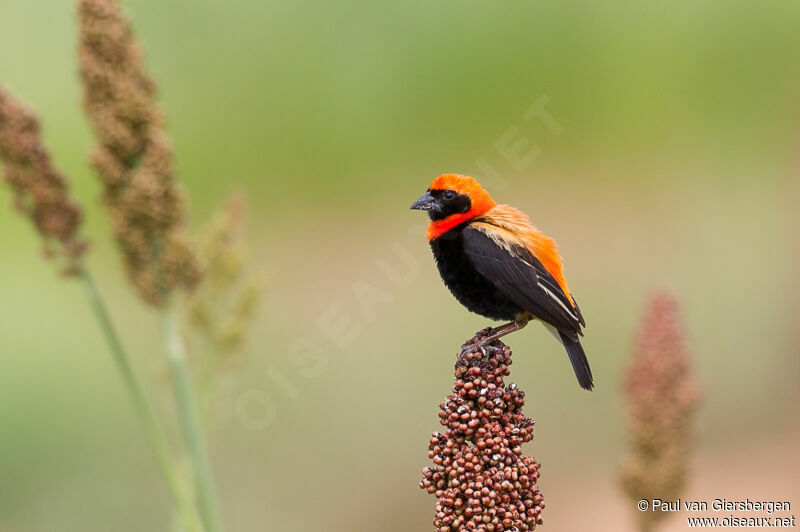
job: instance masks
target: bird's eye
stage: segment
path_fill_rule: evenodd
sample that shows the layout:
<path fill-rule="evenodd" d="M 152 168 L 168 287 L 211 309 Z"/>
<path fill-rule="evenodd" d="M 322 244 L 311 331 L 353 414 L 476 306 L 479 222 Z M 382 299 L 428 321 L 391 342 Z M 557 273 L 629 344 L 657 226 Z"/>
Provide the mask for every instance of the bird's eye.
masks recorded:
<path fill-rule="evenodd" d="M 453 200 L 456 196 L 455 192 L 452 191 L 452 190 L 448 190 L 443 193 L 443 199 L 448 201 Z"/>

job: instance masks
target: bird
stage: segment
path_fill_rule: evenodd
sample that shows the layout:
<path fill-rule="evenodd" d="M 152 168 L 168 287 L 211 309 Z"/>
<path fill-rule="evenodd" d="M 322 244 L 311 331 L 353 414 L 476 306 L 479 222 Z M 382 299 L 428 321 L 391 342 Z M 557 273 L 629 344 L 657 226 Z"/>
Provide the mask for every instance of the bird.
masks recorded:
<path fill-rule="evenodd" d="M 594 385 L 591 369 L 580 340 L 586 324 L 580 309 L 565 280 L 562 261 L 556 242 L 532 225 L 527 215 L 508 205 L 496 203 L 489 194 L 473 177 L 457 174 L 443 174 L 434 179 L 425 193 L 412 204 L 411 209 L 426 211 L 430 219 L 427 236 L 440 276 L 455 298 L 470 311 L 493 320 L 501 320 L 509 322 L 493 329 L 480 343 L 482 350 L 501 337 L 521 329 L 534 320 L 540 321 L 564 346 L 579 384 L 584 390 L 592 390 Z"/>

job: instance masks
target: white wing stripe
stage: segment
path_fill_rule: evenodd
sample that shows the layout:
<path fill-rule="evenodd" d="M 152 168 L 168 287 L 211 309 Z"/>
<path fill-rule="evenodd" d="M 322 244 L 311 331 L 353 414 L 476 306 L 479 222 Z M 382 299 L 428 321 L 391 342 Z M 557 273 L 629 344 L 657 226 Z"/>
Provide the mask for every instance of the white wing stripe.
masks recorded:
<path fill-rule="evenodd" d="M 538 284 L 539 288 L 543 290 L 553 299 L 566 311 L 567 311 L 572 318 L 576 321 L 580 321 L 577 316 L 572 309 L 568 308 L 553 292 L 546 287 L 539 283 Z"/>

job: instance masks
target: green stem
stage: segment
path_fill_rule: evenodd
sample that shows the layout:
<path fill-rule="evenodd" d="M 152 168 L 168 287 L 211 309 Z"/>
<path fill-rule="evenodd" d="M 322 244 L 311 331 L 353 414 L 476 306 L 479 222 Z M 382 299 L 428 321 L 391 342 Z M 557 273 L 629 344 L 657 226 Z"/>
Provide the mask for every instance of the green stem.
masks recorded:
<path fill-rule="evenodd" d="M 109 313 L 102 299 L 91 274 L 85 267 L 81 266 L 78 271 L 97 321 L 112 353 L 118 370 L 127 389 L 144 430 L 145 435 L 165 479 L 176 507 L 187 532 L 204 532 L 205 529 L 194 507 L 190 491 L 182 478 L 175 463 L 166 434 L 149 403 L 142 387 L 136 376 L 111 320 Z"/>
<path fill-rule="evenodd" d="M 170 311 L 165 308 L 162 312 L 162 323 L 173 388 L 178 408 L 181 428 L 187 445 L 195 482 L 195 488 L 201 515 L 209 532 L 221 532 L 222 528 L 214 484 L 213 474 L 202 432 L 200 419 L 193 392 L 192 381 L 186 359 L 186 348 Z"/>

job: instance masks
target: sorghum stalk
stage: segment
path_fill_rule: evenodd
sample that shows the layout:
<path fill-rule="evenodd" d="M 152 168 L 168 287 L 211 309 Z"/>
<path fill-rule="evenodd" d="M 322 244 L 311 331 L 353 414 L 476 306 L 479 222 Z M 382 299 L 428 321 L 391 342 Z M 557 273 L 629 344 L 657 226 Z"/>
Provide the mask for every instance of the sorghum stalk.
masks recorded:
<path fill-rule="evenodd" d="M 144 430 L 146 438 L 150 444 L 161 470 L 164 475 L 182 521 L 187 532 L 204 532 L 205 528 L 195 510 L 191 492 L 186 485 L 175 462 L 166 434 L 152 408 L 142 387 L 135 374 L 111 320 L 109 314 L 90 273 L 84 266 L 78 268 L 78 274 L 82 281 L 94 314 L 112 353 L 119 372 L 131 398 Z"/>
<path fill-rule="evenodd" d="M 542 521 L 543 497 L 538 487 L 540 465 L 534 458 L 522 455 L 522 445 L 532 440 L 534 421 L 523 416 L 524 394 L 515 384 L 504 385 L 504 377 L 509 375 L 508 367 L 511 363 L 511 350 L 500 341 L 494 341 L 485 355 L 477 343 L 489 334 L 490 329 L 484 329 L 463 345 L 455 366 L 455 382 L 452 393 L 440 407 L 440 423 L 447 428 L 445 433 L 434 433 L 430 441 L 428 455 L 435 464 L 425 469 L 419 486 L 438 497 L 433 525 L 435 531 L 468 530 L 502 532 L 533 531 Z"/>
<path fill-rule="evenodd" d="M 640 328 L 633 356 L 625 377 L 624 394 L 630 451 L 622 472 L 622 486 L 630 499 L 632 509 L 642 499 L 650 501 L 654 499 L 675 500 L 681 496 L 686 484 L 694 442 L 694 420 L 701 393 L 694 375 L 680 322 L 677 301 L 668 293 L 656 293 L 648 302 Z M 637 510 L 636 514 L 641 532 L 652 532 L 669 513 Z"/>
<path fill-rule="evenodd" d="M 182 197 L 175 176 L 172 149 L 164 130 L 162 114 L 156 102 L 155 83 L 145 70 L 140 51 L 129 22 L 117 0 L 78 0 L 78 15 L 80 26 L 79 53 L 81 75 L 84 87 L 84 105 L 99 143 L 92 157 L 92 162 L 104 185 L 104 201 L 111 217 L 116 239 L 122 252 L 128 276 L 142 297 L 161 311 L 168 361 L 183 434 L 190 453 L 196 495 L 208 532 L 219 532 L 221 528 L 211 472 L 197 414 L 183 344 L 173 323 L 168 303 L 176 287 L 194 287 L 200 277 L 195 258 L 186 243 L 182 229 L 184 214 Z"/>
<path fill-rule="evenodd" d="M 196 406 L 197 402 L 193 392 L 191 375 L 188 367 L 185 346 L 170 309 L 163 309 L 161 313 L 163 333 L 167 343 L 167 352 L 174 394 L 178 405 L 181 429 L 189 452 L 200 511 L 209 532 L 218 532 L 222 530 L 214 484 L 213 474 L 201 428 L 201 420 Z"/>
<path fill-rule="evenodd" d="M 241 348 L 261 289 L 260 278 L 248 274 L 246 267 L 247 250 L 241 234 L 245 211 L 244 197 L 236 193 L 230 198 L 201 235 L 198 256 L 204 272 L 202 280 L 189 296 L 184 310 L 188 314 L 184 324 L 192 333 L 192 337 L 200 339 L 194 346 L 196 352 L 202 344 L 205 348 L 199 357 L 196 353 L 192 360 L 196 362 L 198 392 L 200 396 L 209 387 L 213 376 L 217 374 L 222 362 L 230 363 Z M 183 429 L 187 440 L 193 442 L 189 449 L 191 459 L 199 473 L 205 479 L 204 484 L 210 492 L 204 498 L 214 499 L 211 471 L 203 441 L 199 437 L 199 426 L 204 416 L 193 409 L 194 401 L 186 401 L 187 408 L 192 408 L 191 417 L 184 420 Z M 188 380 L 184 345 L 180 343 L 182 336 L 174 328 L 174 323 L 168 322 L 165 327 L 174 340 L 172 362 L 175 372 Z M 191 393 L 191 389 L 183 381 L 177 382 L 180 394 Z M 219 519 L 213 506 L 208 508 L 209 519 Z"/>
<path fill-rule="evenodd" d="M 108 345 L 118 370 L 142 425 L 145 435 L 168 486 L 186 532 L 205 532 L 194 505 L 190 491 L 180 474 L 165 432 L 153 410 L 133 369 L 90 272 L 83 262 L 86 246 L 79 236 L 82 210 L 69 196 L 66 180 L 51 164 L 48 152 L 41 141 L 39 123 L 34 114 L 5 91 L 0 89 L 0 159 L 3 163 L 5 181 L 11 185 L 18 209 L 30 219 L 44 241 L 47 254 L 60 256 L 68 262 L 64 272 L 81 279 L 93 313 Z"/>

